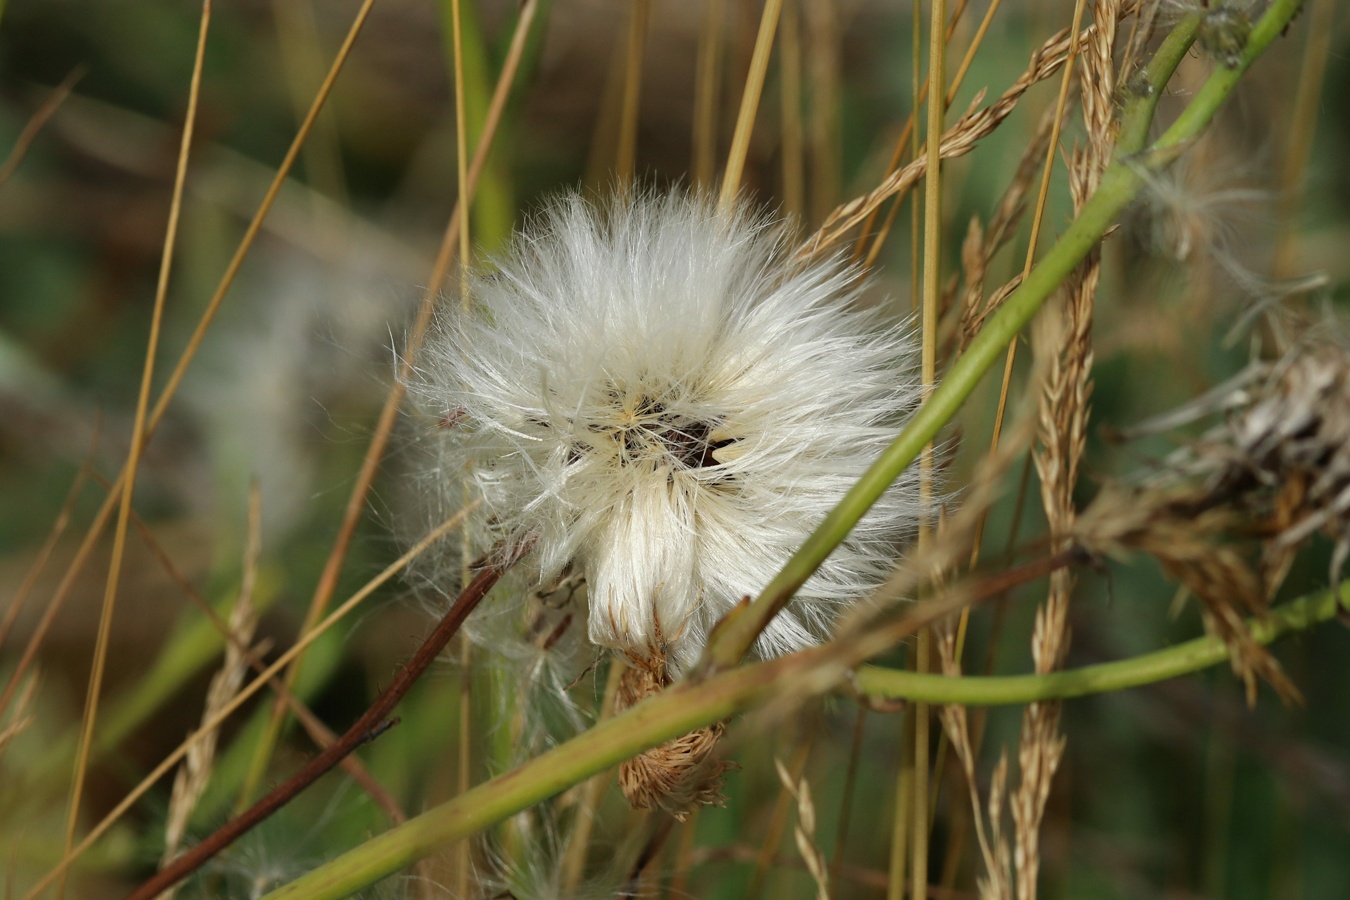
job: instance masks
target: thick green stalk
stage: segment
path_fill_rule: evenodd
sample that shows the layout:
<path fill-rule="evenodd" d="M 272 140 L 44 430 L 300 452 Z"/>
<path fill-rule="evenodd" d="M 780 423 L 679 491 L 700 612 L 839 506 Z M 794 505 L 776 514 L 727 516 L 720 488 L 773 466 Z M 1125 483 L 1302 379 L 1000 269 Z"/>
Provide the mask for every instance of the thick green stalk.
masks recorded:
<path fill-rule="evenodd" d="M 1132 155 L 1124 148 L 1103 174 L 1099 188 L 1056 244 L 991 318 L 903 430 L 755 600 L 730 615 L 715 632 L 700 669 L 705 672 L 737 664 L 761 632 L 874 503 L 949 422 L 995 362 L 1003 356 L 1010 341 L 1023 329 L 1048 298 L 1099 241 L 1143 187 L 1147 174 L 1162 170 L 1206 126 L 1247 68 L 1286 27 L 1303 0 L 1276 0 L 1254 27 L 1236 66 L 1218 66 L 1176 121 L 1148 151 Z M 1126 106 L 1120 131 L 1131 142 L 1141 142 L 1148 131 L 1158 98 L 1195 37 L 1198 19 L 1188 15 L 1161 46 L 1135 86 L 1136 98 Z"/>

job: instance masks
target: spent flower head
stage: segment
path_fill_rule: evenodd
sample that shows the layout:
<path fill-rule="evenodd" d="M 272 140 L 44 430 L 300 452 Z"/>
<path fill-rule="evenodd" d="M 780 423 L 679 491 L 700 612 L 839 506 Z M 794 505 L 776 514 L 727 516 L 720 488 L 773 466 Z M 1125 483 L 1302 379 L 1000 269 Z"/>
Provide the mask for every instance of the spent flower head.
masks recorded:
<path fill-rule="evenodd" d="M 541 584 L 573 571 L 587 580 L 590 641 L 677 671 L 698 656 L 711 626 L 745 597 L 759 591 L 878 455 L 918 400 L 911 339 L 903 328 L 860 306 L 861 272 L 836 259 L 810 264 L 793 261 L 787 228 L 742 206 L 726 211 L 697 196 L 637 193 L 596 206 L 572 194 L 550 204 L 514 241 L 493 270 L 472 280 L 472 310 L 444 316 L 426 350 L 415 391 L 430 414 L 444 423 L 441 463 L 433 474 L 437 491 L 456 493 L 464 476 L 483 500 L 482 548 L 534 540 L 527 564 Z M 879 582 L 920 514 L 915 479 L 908 475 L 892 488 L 762 635 L 756 649 L 767 656 L 813 643 L 840 609 Z"/>

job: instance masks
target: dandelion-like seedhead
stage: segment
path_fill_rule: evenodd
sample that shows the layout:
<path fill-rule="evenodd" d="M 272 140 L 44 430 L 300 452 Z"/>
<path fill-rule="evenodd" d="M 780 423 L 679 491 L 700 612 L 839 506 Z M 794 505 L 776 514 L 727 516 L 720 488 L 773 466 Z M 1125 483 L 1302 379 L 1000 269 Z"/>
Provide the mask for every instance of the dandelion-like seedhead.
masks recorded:
<path fill-rule="evenodd" d="M 629 194 L 598 208 L 573 195 L 553 202 L 515 240 L 492 272 L 473 279 L 471 311 L 444 315 L 426 348 L 415 391 L 425 409 L 444 424 L 434 490 L 453 496 L 465 478 L 483 501 L 479 550 L 534 540 L 525 563 L 541 584 L 573 571 L 587 581 L 589 640 L 639 659 L 661 660 L 675 672 L 698 656 L 711 626 L 745 597 L 761 589 L 877 456 L 918 401 L 912 340 L 903 329 L 860 305 L 861 273 L 837 259 L 811 264 L 795 261 L 785 227 L 742 206 L 725 212 L 704 199 L 678 195 Z M 762 635 L 756 649 L 766 656 L 812 644 L 842 606 L 866 593 L 884 574 L 920 515 L 915 475 L 906 475 L 885 495 Z"/>

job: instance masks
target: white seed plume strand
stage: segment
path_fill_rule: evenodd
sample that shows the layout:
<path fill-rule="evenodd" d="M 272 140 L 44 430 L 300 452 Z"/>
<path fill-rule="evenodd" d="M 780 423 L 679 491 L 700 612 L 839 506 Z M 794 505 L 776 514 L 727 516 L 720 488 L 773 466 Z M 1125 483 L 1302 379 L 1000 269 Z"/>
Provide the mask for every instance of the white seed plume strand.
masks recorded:
<path fill-rule="evenodd" d="M 684 195 L 630 194 L 599 209 L 572 195 L 554 202 L 515 239 L 493 274 L 478 276 L 471 286 L 475 308 L 467 315 L 446 315 L 428 348 L 416 393 L 430 413 L 446 422 L 444 453 L 474 460 L 473 483 L 484 499 L 484 543 L 535 535 L 533 561 L 543 582 L 571 567 L 589 582 L 589 639 L 639 659 L 666 660 L 674 673 L 697 658 L 710 627 L 746 595 L 756 595 L 879 453 L 918 402 L 913 341 L 905 330 L 860 307 L 861 273 L 836 259 L 809 266 L 792 261 L 787 229 L 742 207 L 720 212 L 712 202 Z M 887 493 L 758 640 L 757 652 L 771 656 L 814 643 L 839 609 L 879 582 L 918 519 L 917 478 L 908 474 Z"/>

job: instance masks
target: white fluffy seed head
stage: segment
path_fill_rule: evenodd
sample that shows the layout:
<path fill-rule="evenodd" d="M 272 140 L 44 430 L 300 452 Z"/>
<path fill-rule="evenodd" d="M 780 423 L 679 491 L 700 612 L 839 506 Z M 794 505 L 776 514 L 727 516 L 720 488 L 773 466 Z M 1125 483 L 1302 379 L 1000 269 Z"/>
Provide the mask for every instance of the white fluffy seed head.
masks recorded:
<path fill-rule="evenodd" d="M 428 343 L 414 391 L 427 411 L 444 422 L 443 491 L 458 492 L 455 460 L 470 460 L 468 476 L 483 500 L 483 542 L 535 540 L 526 563 L 543 583 L 570 568 L 587 579 L 590 640 L 640 658 L 666 658 L 675 671 L 697 657 L 710 627 L 744 597 L 758 592 L 880 453 L 917 402 L 913 343 L 906 330 L 859 306 L 860 272 L 838 260 L 806 265 L 793 261 L 786 228 L 743 208 L 723 213 L 707 200 L 672 194 L 627 196 L 599 209 L 574 195 L 557 200 L 516 237 L 494 271 L 473 280 L 471 313 L 446 313 Z M 841 607 L 878 583 L 920 515 L 915 478 L 908 474 L 885 495 L 762 636 L 756 649 L 766 656 L 813 643 Z"/>

